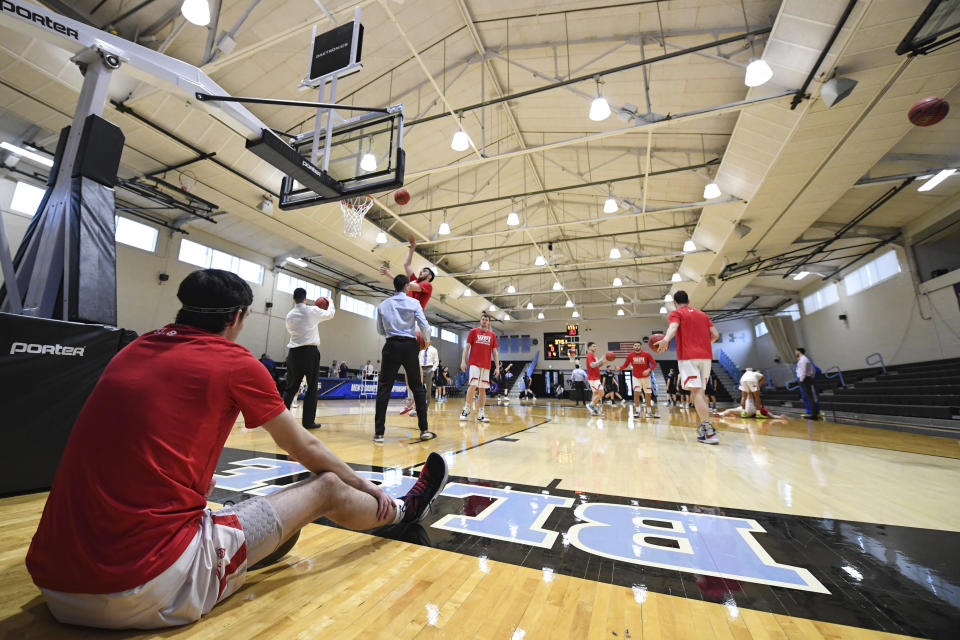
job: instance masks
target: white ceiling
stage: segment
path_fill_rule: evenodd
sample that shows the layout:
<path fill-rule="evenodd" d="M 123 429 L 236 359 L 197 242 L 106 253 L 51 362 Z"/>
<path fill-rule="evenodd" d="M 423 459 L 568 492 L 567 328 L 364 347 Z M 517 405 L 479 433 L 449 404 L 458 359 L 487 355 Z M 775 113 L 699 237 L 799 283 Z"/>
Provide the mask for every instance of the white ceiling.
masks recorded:
<path fill-rule="evenodd" d="M 232 95 L 313 101 L 317 93 L 296 89 L 305 71 L 311 30 L 333 27 L 325 8 L 342 25 L 361 6 L 364 28 L 363 71 L 339 82 L 338 101 L 376 107 L 404 103 L 407 122 L 446 112 L 447 116 L 405 128 L 409 205 L 400 206 L 381 193 L 359 240 L 344 238 L 337 204 L 267 214 L 257 209 L 267 190 L 279 191 L 280 173 L 244 149 L 244 139 L 184 96 L 116 73 L 110 97 L 249 179 L 208 160 L 189 165 L 191 191 L 226 211 L 215 226 L 201 220 L 188 225 L 273 258 L 309 255 L 349 276 L 325 281 L 383 283 L 376 269 L 386 260 L 399 268 L 409 233 L 421 240 L 414 266 L 438 265 L 435 309 L 447 319 L 471 320 L 492 302 L 515 319 L 569 318 L 568 297 L 587 319 L 616 315 L 618 294 L 628 315 L 656 315 L 664 293 L 684 287 L 707 309 L 776 306 L 807 284 L 771 274 L 720 280 L 722 266 L 793 249 L 797 240 L 826 237 L 899 182 L 856 185 L 857 180 L 959 166 L 960 119 L 955 112 L 935 127 L 915 128 L 905 119 L 909 105 L 928 94 L 960 99 L 960 45 L 925 56 L 896 56 L 894 49 L 927 3 L 895 0 L 859 0 L 799 106 L 790 110 L 791 97 L 769 97 L 800 88 L 848 3 L 835 0 L 682 0 L 598 6 L 594 3 L 486 0 L 345 2 L 337 0 L 261 0 L 236 32 L 236 49 L 204 65 L 208 29 L 182 23 L 177 0 L 83 0 L 42 3 L 200 67 Z M 0 131 L 6 139 L 35 142 L 52 150 L 56 132 L 69 123 L 83 79 L 67 53 L 24 34 L 0 27 Z M 110 106 L 103 114 L 127 135 L 120 175 L 131 178 L 191 159 L 193 149 Z M 958 198 L 960 177 L 924 194 L 910 186 L 863 222 L 878 237 Z M 586 118 L 596 88 L 591 74 L 744 33 L 748 29 L 773 28 L 748 44 L 741 41 L 602 76 L 602 89 L 615 114 L 601 123 Z M 447 112 L 579 76 L 588 79 L 464 113 L 463 126 L 478 148 L 456 153 L 449 146 L 458 121 Z M 258 118 L 278 130 L 312 130 L 314 111 L 295 107 L 247 105 Z M 818 99 L 820 85 L 834 69 L 860 83 L 848 99 L 829 109 Z M 752 56 L 763 56 L 775 70 L 772 82 L 751 90 L 743 85 L 744 67 Z M 232 28 L 252 2 L 224 2 L 217 32 Z M 648 95 L 652 121 L 620 119 L 616 111 L 628 103 L 647 113 Z M 703 205 L 703 186 L 715 176 L 725 196 Z M 601 212 L 609 191 L 622 203 L 616 215 Z M 512 203 L 523 219 L 520 227 L 505 226 Z M 379 247 L 374 238 L 381 227 L 390 230 L 391 242 Z M 685 255 L 680 250 L 692 233 L 699 252 Z M 738 220 L 753 230 L 742 239 L 732 232 Z M 437 238 L 445 214 L 453 234 Z M 539 252 L 550 260 L 546 267 L 533 266 Z M 184 177 L 172 170 L 166 179 L 178 185 Z M 686 283 L 669 282 L 678 268 Z M 623 258 L 608 259 L 615 245 Z M 492 271 L 477 271 L 483 259 Z M 566 290 L 551 290 L 556 279 Z"/>

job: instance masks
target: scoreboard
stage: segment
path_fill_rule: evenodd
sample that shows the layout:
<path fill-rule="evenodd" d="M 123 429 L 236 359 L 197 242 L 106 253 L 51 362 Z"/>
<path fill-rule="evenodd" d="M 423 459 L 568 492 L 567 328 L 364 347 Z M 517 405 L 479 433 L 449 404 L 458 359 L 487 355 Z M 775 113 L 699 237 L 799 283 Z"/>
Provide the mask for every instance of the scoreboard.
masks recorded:
<path fill-rule="evenodd" d="M 575 324 L 569 324 L 566 331 L 562 332 L 545 332 L 544 335 L 545 360 L 568 360 L 571 356 L 576 357 L 581 355 L 579 345 L 579 326 Z"/>

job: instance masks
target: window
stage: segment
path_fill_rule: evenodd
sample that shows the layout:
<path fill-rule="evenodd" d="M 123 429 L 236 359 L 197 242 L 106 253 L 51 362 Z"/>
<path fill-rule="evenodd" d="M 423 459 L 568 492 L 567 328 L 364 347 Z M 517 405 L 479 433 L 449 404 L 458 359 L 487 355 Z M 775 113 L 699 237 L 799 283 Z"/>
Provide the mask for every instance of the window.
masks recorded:
<path fill-rule="evenodd" d="M 803 309 L 805 314 L 810 314 L 837 302 L 838 300 L 838 292 L 836 284 L 830 283 L 816 292 L 803 298 Z"/>
<path fill-rule="evenodd" d="M 444 329 L 440 331 L 440 336 L 442 340 L 450 342 L 454 344 L 458 344 L 459 336 L 455 333 Z"/>
<path fill-rule="evenodd" d="M 373 319 L 376 317 L 376 308 L 373 304 L 367 303 L 341 293 L 340 300 L 340 308 L 347 311 Z"/>
<path fill-rule="evenodd" d="M 755 333 L 755 337 L 758 338 L 768 333 L 768 330 L 764 322 L 761 322 L 754 326 Z"/>
<path fill-rule="evenodd" d="M 158 229 L 123 217 L 115 216 L 115 241 L 121 243 L 151 252 L 155 252 L 158 238 Z"/>
<path fill-rule="evenodd" d="M 431 325 L 430 329 L 431 337 L 432 338 L 437 338 L 438 336 L 438 330 L 436 326 Z"/>
<path fill-rule="evenodd" d="M 310 300 L 315 300 L 320 297 L 332 298 L 332 294 L 330 290 L 326 288 L 305 280 L 300 279 L 285 273 L 281 273 L 277 275 L 276 284 L 277 290 L 292 294 L 296 288 L 302 288 L 306 290 L 306 297 Z"/>
<path fill-rule="evenodd" d="M 798 304 L 794 304 L 779 311 L 777 315 L 788 315 L 795 321 L 799 321 L 801 318 L 800 312 Z"/>
<path fill-rule="evenodd" d="M 45 190 L 24 182 L 18 181 L 16 185 L 12 201 L 10 206 L 12 210 L 21 213 L 31 216 L 35 215 L 44 195 Z"/>
<path fill-rule="evenodd" d="M 235 273 L 245 280 L 258 284 L 262 284 L 263 272 L 263 266 L 188 240 L 182 239 L 178 260 L 204 268 L 212 268 L 225 270 Z"/>
<path fill-rule="evenodd" d="M 844 279 L 844 285 L 848 296 L 856 294 L 900 273 L 901 269 L 896 254 L 896 250 L 891 250 L 848 274 Z"/>

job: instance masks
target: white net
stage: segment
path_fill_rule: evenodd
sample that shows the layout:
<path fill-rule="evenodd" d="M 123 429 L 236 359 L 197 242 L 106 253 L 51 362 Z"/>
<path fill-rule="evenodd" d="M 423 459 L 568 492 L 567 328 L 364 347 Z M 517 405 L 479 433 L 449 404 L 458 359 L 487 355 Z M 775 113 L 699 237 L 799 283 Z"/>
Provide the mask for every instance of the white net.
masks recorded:
<path fill-rule="evenodd" d="M 373 205 L 373 200 L 371 196 L 367 195 L 362 195 L 343 199 L 339 202 L 344 218 L 344 234 L 348 237 L 357 238 L 361 236 L 362 221 L 364 216 Z"/>

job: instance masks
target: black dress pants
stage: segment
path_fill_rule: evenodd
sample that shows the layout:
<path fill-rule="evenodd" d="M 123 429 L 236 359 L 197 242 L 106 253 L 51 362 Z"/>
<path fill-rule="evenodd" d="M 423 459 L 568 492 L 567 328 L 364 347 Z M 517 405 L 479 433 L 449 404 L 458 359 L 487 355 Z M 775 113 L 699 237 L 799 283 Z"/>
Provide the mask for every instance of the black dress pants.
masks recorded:
<path fill-rule="evenodd" d="M 581 402 L 587 405 L 587 388 L 585 382 L 578 380 L 573 382 L 573 394 L 575 402 L 575 406 Z"/>
<path fill-rule="evenodd" d="M 382 350 L 380 375 L 377 392 L 375 419 L 375 435 L 383 435 L 385 431 L 385 416 L 394 382 L 399 368 L 403 367 L 406 374 L 407 382 L 413 395 L 420 432 L 428 431 L 426 393 L 421 377 L 421 369 L 418 359 L 419 350 L 417 340 L 413 338 L 390 337 L 386 339 Z"/>
<path fill-rule="evenodd" d="M 311 426 L 315 423 L 317 402 L 319 369 L 320 365 L 320 353 L 316 345 L 308 345 L 290 349 L 287 358 L 286 386 L 283 398 L 285 405 L 289 409 L 298 390 L 302 379 L 306 375 L 307 388 L 303 402 L 302 424 L 307 427 Z"/>
<path fill-rule="evenodd" d="M 820 405 L 818 393 L 812 377 L 808 377 L 799 383 L 802 388 L 804 397 L 805 397 L 811 411 L 811 415 L 815 417 L 819 416 L 820 412 Z"/>

